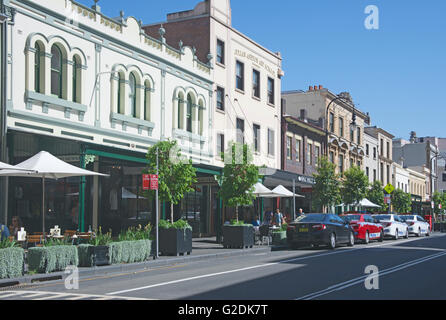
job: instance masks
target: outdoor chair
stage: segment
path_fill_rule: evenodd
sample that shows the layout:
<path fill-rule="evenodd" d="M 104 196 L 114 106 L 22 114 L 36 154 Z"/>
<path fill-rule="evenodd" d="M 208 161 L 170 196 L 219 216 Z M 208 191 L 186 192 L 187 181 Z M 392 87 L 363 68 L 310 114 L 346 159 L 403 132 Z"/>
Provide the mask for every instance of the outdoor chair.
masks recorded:
<path fill-rule="evenodd" d="M 28 248 L 30 244 L 37 247 L 42 247 L 42 235 L 28 235 L 26 238 L 26 247 Z"/>
<path fill-rule="evenodd" d="M 263 225 L 259 227 L 259 229 L 260 237 L 262 245 L 263 245 L 266 239 L 267 242 L 268 247 L 271 241 L 272 243 L 272 232 L 269 226 L 267 225 Z"/>

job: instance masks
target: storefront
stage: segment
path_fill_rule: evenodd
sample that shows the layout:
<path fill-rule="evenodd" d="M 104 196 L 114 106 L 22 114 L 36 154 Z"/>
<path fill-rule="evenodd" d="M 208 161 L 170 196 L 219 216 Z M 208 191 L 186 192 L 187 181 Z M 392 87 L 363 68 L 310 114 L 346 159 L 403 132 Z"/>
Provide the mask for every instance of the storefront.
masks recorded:
<path fill-rule="evenodd" d="M 93 171 L 109 175 L 109 177 L 93 177 L 46 180 L 46 204 L 45 223 L 49 228 L 58 225 L 63 230 L 97 230 L 100 226 L 104 232 L 112 230 L 114 236 L 131 226 L 143 225 L 150 223 L 155 224 L 155 200 L 142 190 L 142 173 L 147 164 L 144 153 L 132 152 L 110 147 L 93 145 L 41 135 L 10 131 L 8 137 L 10 149 L 10 163 L 17 164 L 44 150 L 66 162 Z M 197 182 L 193 187 L 194 191 L 185 195 L 180 204 L 174 207 L 174 217 L 187 219 L 193 227 L 195 237 L 210 236 L 216 235 L 222 220 L 221 211 L 221 202 L 218 196 L 218 185 L 215 179 L 220 173 L 220 169 L 207 166 L 197 165 Z M 41 208 L 42 184 L 40 179 L 12 177 L 9 179 L 8 212 L 8 224 L 13 216 L 19 216 L 27 232 L 40 232 L 42 227 Z M 161 203 L 160 218 L 170 218 L 170 204 Z"/>

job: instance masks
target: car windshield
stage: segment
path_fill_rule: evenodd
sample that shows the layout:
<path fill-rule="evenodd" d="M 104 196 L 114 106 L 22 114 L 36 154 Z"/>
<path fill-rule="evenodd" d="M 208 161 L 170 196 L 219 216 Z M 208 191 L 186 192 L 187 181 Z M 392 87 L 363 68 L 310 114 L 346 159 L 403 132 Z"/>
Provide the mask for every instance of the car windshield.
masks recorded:
<path fill-rule="evenodd" d="M 344 215 L 346 216 L 341 216 L 341 218 L 345 221 L 349 222 L 354 221 L 358 221 L 362 218 L 361 217 L 360 215 Z"/>
<path fill-rule="evenodd" d="M 400 219 L 404 221 L 411 220 L 415 220 L 414 216 L 399 216 Z"/>
<path fill-rule="evenodd" d="M 375 219 L 379 221 L 387 221 L 391 220 L 391 216 L 389 215 L 377 215 L 379 216 L 374 216 Z"/>
<path fill-rule="evenodd" d="M 295 221 L 298 222 L 305 222 L 303 223 L 319 222 L 324 221 L 327 215 L 323 214 L 308 214 L 310 215 L 305 215 L 300 217 Z"/>

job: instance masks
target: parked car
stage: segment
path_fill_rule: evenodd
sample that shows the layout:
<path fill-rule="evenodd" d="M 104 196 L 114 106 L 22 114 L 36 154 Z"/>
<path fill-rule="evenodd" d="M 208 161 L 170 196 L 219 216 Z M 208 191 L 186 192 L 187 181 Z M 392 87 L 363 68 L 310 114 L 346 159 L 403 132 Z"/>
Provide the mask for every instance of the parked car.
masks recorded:
<path fill-rule="evenodd" d="M 384 229 L 384 236 L 393 238 L 393 239 L 397 240 L 401 237 L 409 238 L 409 229 L 407 224 L 402 220 L 401 220 L 399 216 L 394 214 L 389 214 L 387 215 L 374 215 L 373 218 L 383 225 Z"/>
<path fill-rule="evenodd" d="M 355 240 L 354 235 L 354 231 L 351 226 L 338 216 L 333 214 L 307 214 L 300 217 L 288 225 L 287 230 L 287 241 L 289 245 L 293 249 L 306 246 L 311 245 L 316 247 L 320 245 L 328 245 L 330 249 L 335 249 L 338 244 L 346 244 L 349 246 L 354 246 Z"/>
<path fill-rule="evenodd" d="M 377 240 L 382 242 L 384 238 L 384 227 L 375 220 L 371 215 L 367 214 L 352 214 L 340 215 L 345 221 L 349 222 L 354 231 L 355 240 L 363 242 L 367 244 L 372 240 Z"/>
<path fill-rule="evenodd" d="M 424 220 L 421 216 L 415 215 L 406 215 L 402 216 L 399 216 L 401 220 L 405 221 L 409 228 L 409 234 L 415 235 L 419 237 L 423 235 L 430 236 L 430 224 Z"/>

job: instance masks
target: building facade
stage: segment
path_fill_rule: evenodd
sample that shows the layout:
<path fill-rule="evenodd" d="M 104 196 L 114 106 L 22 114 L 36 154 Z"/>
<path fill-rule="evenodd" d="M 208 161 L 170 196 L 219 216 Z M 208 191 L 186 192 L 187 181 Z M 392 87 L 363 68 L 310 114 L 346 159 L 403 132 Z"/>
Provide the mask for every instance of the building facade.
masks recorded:
<path fill-rule="evenodd" d="M 354 166 L 358 166 L 364 170 L 364 159 L 365 155 L 364 144 L 364 126 L 371 122 L 368 115 L 355 108 L 353 101 L 348 93 L 343 93 L 346 99 L 337 99 L 338 96 L 321 86 L 311 86 L 307 92 L 295 91 L 283 92 L 282 96 L 287 105 L 293 105 L 292 109 L 287 110 L 288 115 L 299 118 L 303 113 L 307 118 L 319 123 L 322 128 L 326 131 L 326 147 L 323 153 L 328 156 L 329 160 L 337 165 L 336 173 L 342 173 Z"/>
<path fill-rule="evenodd" d="M 393 164 L 392 141 L 394 136 L 388 132 L 382 129 L 375 126 L 376 127 L 366 127 L 365 130 L 368 134 L 374 137 L 378 142 L 378 151 L 377 149 L 378 157 L 378 179 L 382 182 L 383 186 L 385 186 L 390 183 L 392 184 L 394 181 L 394 169 L 392 168 Z"/>
<path fill-rule="evenodd" d="M 197 57 L 203 59 L 208 59 L 213 61 L 214 70 L 213 74 L 214 88 L 213 102 L 216 106 L 213 115 L 213 138 L 217 165 L 224 167 L 220 155 L 230 141 L 244 142 L 252 146 L 254 153 L 254 163 L 259 166 L 265 166 L 272 169 L 281 169 L 281 152 L 280 148 L 281 136 L 281 122 L 280 118 L 281 96 L 282 60 L 280 53 L 273 53 L 232 27 L 232 20 L 230 0 L 206 0 L 199 3 L 193 10 L 169 14 L 166 21 L 162 23 L 168 37 L 167 42 L 175 46 L 180 41 L 195 48 Z M 161 24 L 144 25 L 145 32 L 150 35 L 156 35 Z"/>
<path fill-rule="evenodd" d="M 144 197 L 142 192 L 141 173 L 147 163 L 145 156 L 149 147 L 160 141 L 169 139 L 176 140 L 183 155 L 192 160 L 201 180 L 186 197 L 188 205 L 180 204 L 174 214 L 193 220 L 196 233 L 212 234 L 217 224 L 218 201 L 210 179 L 221 172 L 214 167 L 215 161 L 213 130 L 214 105 L 213 96 L 213 69 L 209 64 L 198 59 L 192 47 L 180 46 L 177 50 L 167 44 L 164 30 L 160 27 L 157 39 L 143 32 L 141 22 L 132 17 L 125 17 L 123 11 L 118 19 L 103 15 L 98 5 L 88 8 L 74 1 L 32 0 L 11 0 L 8 5 L 16 10 L 15 23 L 9 27 L 10 40 L 6 49 L 9 57 L 9 71 L 7 81 L 7 134 L 9 163 L 17 164 L 43 149 L 72 164 L 95 171 L 108 174 L 110 178 L 76 178 L 50 182 L 47 187 L 48 219 L 46 225 L 57 224 L 63 228 L 96 228 L 100 225 L 106 230 L 111 227 L 115 233 L 130 225 L 154 219 L 153 203 Z M 19 215 L 30 231 L 40 230 L 40 183 L 35 179 L 9 178 L 8 216 Z"/>
<path fill-rule="evenodd" d="M 365 172 L 369 179 L 369 184 L 379 180 L 378 169 L 379 171 L 378 149 L 379 147 L 378 140 L 373 134 L 369 134 L 366 129 L 364 132 L 364 147 L 365 151 L 364 164 Z"/>

